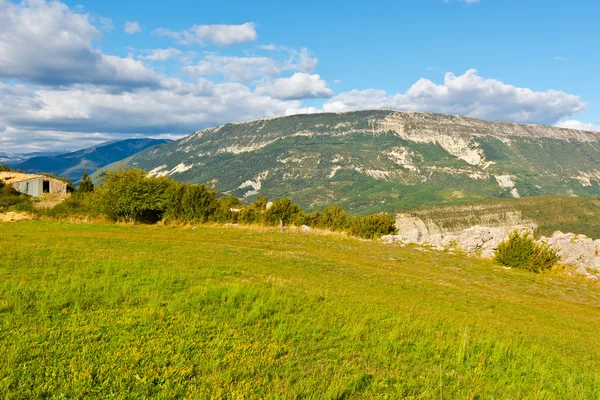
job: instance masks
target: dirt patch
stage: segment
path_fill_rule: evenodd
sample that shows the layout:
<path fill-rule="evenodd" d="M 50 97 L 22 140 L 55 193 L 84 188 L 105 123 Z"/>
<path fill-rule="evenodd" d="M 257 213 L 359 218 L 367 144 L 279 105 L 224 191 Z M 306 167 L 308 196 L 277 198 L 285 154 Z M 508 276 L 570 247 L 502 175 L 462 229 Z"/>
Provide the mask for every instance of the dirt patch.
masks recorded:
<path fill-rule="evenodd" d="M 0 222 L 15 222 L 19 221 L 30 220 L 34 218 L 31 214 L 24 212 L 9 212 L 4 214 L 0 214 Z"/>

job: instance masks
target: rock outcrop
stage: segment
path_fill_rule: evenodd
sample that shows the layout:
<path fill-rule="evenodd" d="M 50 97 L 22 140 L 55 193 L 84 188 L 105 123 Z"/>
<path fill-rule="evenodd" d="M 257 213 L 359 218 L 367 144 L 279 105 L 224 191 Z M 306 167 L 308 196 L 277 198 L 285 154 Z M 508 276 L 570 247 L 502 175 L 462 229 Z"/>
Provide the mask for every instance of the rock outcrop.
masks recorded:
<path fill-rule="evenodd" d="M 494 253 L 500 243 L 507 239 L 510 233 L 516 230 L 522 233 L 535 231 L 537 227 L 535 223 L 524 220 L 520 220 L 516 217 L 508 224 L 497 224 L 493 226 L 481 226 L 477 225 L 467 228 L 452 230 L 442 228 L 431 221 L 424 221 L 420 218 L 403 214 L 399 214 L 397 221 L 398 234 L 385 236 L 381 239 L 387 243 L 417 244 L 431 247 L 438 250 L 464 251 L 467 255 L 493 259 Z M 557 231 L 550 237 L 539 237 L 539 241 L 548 243 L 550 247 L 557 249 L 563 264 L 579 267 L 574 272 L 596 281 L 600 272 L 600 240 L 594 240 L 585 236 Z"/>

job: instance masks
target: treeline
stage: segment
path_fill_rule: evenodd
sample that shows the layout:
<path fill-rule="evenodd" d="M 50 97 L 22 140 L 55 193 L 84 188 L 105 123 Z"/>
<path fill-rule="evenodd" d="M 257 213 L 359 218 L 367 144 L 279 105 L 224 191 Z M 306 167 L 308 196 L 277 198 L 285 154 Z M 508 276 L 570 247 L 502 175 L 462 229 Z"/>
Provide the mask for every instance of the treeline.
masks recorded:
<path fill-rule="evenodd" d="M 101 215 L 114 222 L 121 221 L 141 223 L 155 223 L 162 220 L 165 224 L 231 223 L 248 225 L 255 224 L 270 226 L 306 226 L 334 231 L 344 231 L 353 236 L 371 239 L 396 232 L 395 220 L 387 213 L 358 216 L 349 215 L 345 210 L 336 204 L 331 205 L 321 211 L 307 213 L 287 197 L 272 201 L 261 195 L 252 204 L 242 204 L 238 198 L 231 196 L 224 196 L 217 191 L 202 184 L 196 185 L 180 183 L 168 177 L 150 177 L 142 169 L 122 169 L 114 171 L 105 171 L 101 179 L 101 185 L 95 188 L 88 176 L 84 175 L 77 190 L 69 199 L 51 209 L 42 211 L 44 216 L 58 218 L 76 215 Z"/>

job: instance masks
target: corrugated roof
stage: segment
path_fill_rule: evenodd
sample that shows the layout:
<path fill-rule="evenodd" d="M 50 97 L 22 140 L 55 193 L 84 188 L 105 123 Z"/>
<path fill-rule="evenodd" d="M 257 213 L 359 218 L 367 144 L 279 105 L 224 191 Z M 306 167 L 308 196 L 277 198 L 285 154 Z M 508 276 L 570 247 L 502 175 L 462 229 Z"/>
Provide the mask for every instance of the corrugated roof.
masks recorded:
<path fill-rule="evenodd" d="M 28 174 L 16 172 L 0 172 L 0 181 L 6 184 L 12 184 L 38 178 L 50 179 L 44 176 L 35 174 Z"/>

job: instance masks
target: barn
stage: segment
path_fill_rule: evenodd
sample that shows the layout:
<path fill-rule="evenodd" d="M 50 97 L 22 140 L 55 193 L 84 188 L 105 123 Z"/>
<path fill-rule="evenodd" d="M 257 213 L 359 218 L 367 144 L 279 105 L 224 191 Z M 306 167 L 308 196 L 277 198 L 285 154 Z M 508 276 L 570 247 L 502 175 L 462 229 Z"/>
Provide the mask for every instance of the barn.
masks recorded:
<path fill-rule="evenodd" d="M 42 175 L 21 173 L 17 172 L 0 172 L 0 181 L 6 185 L 11 186 L 17 191 L 21 193 L 36 197 L 46 193 L 68 194 L 67 183 L 57 179 Z"/>

